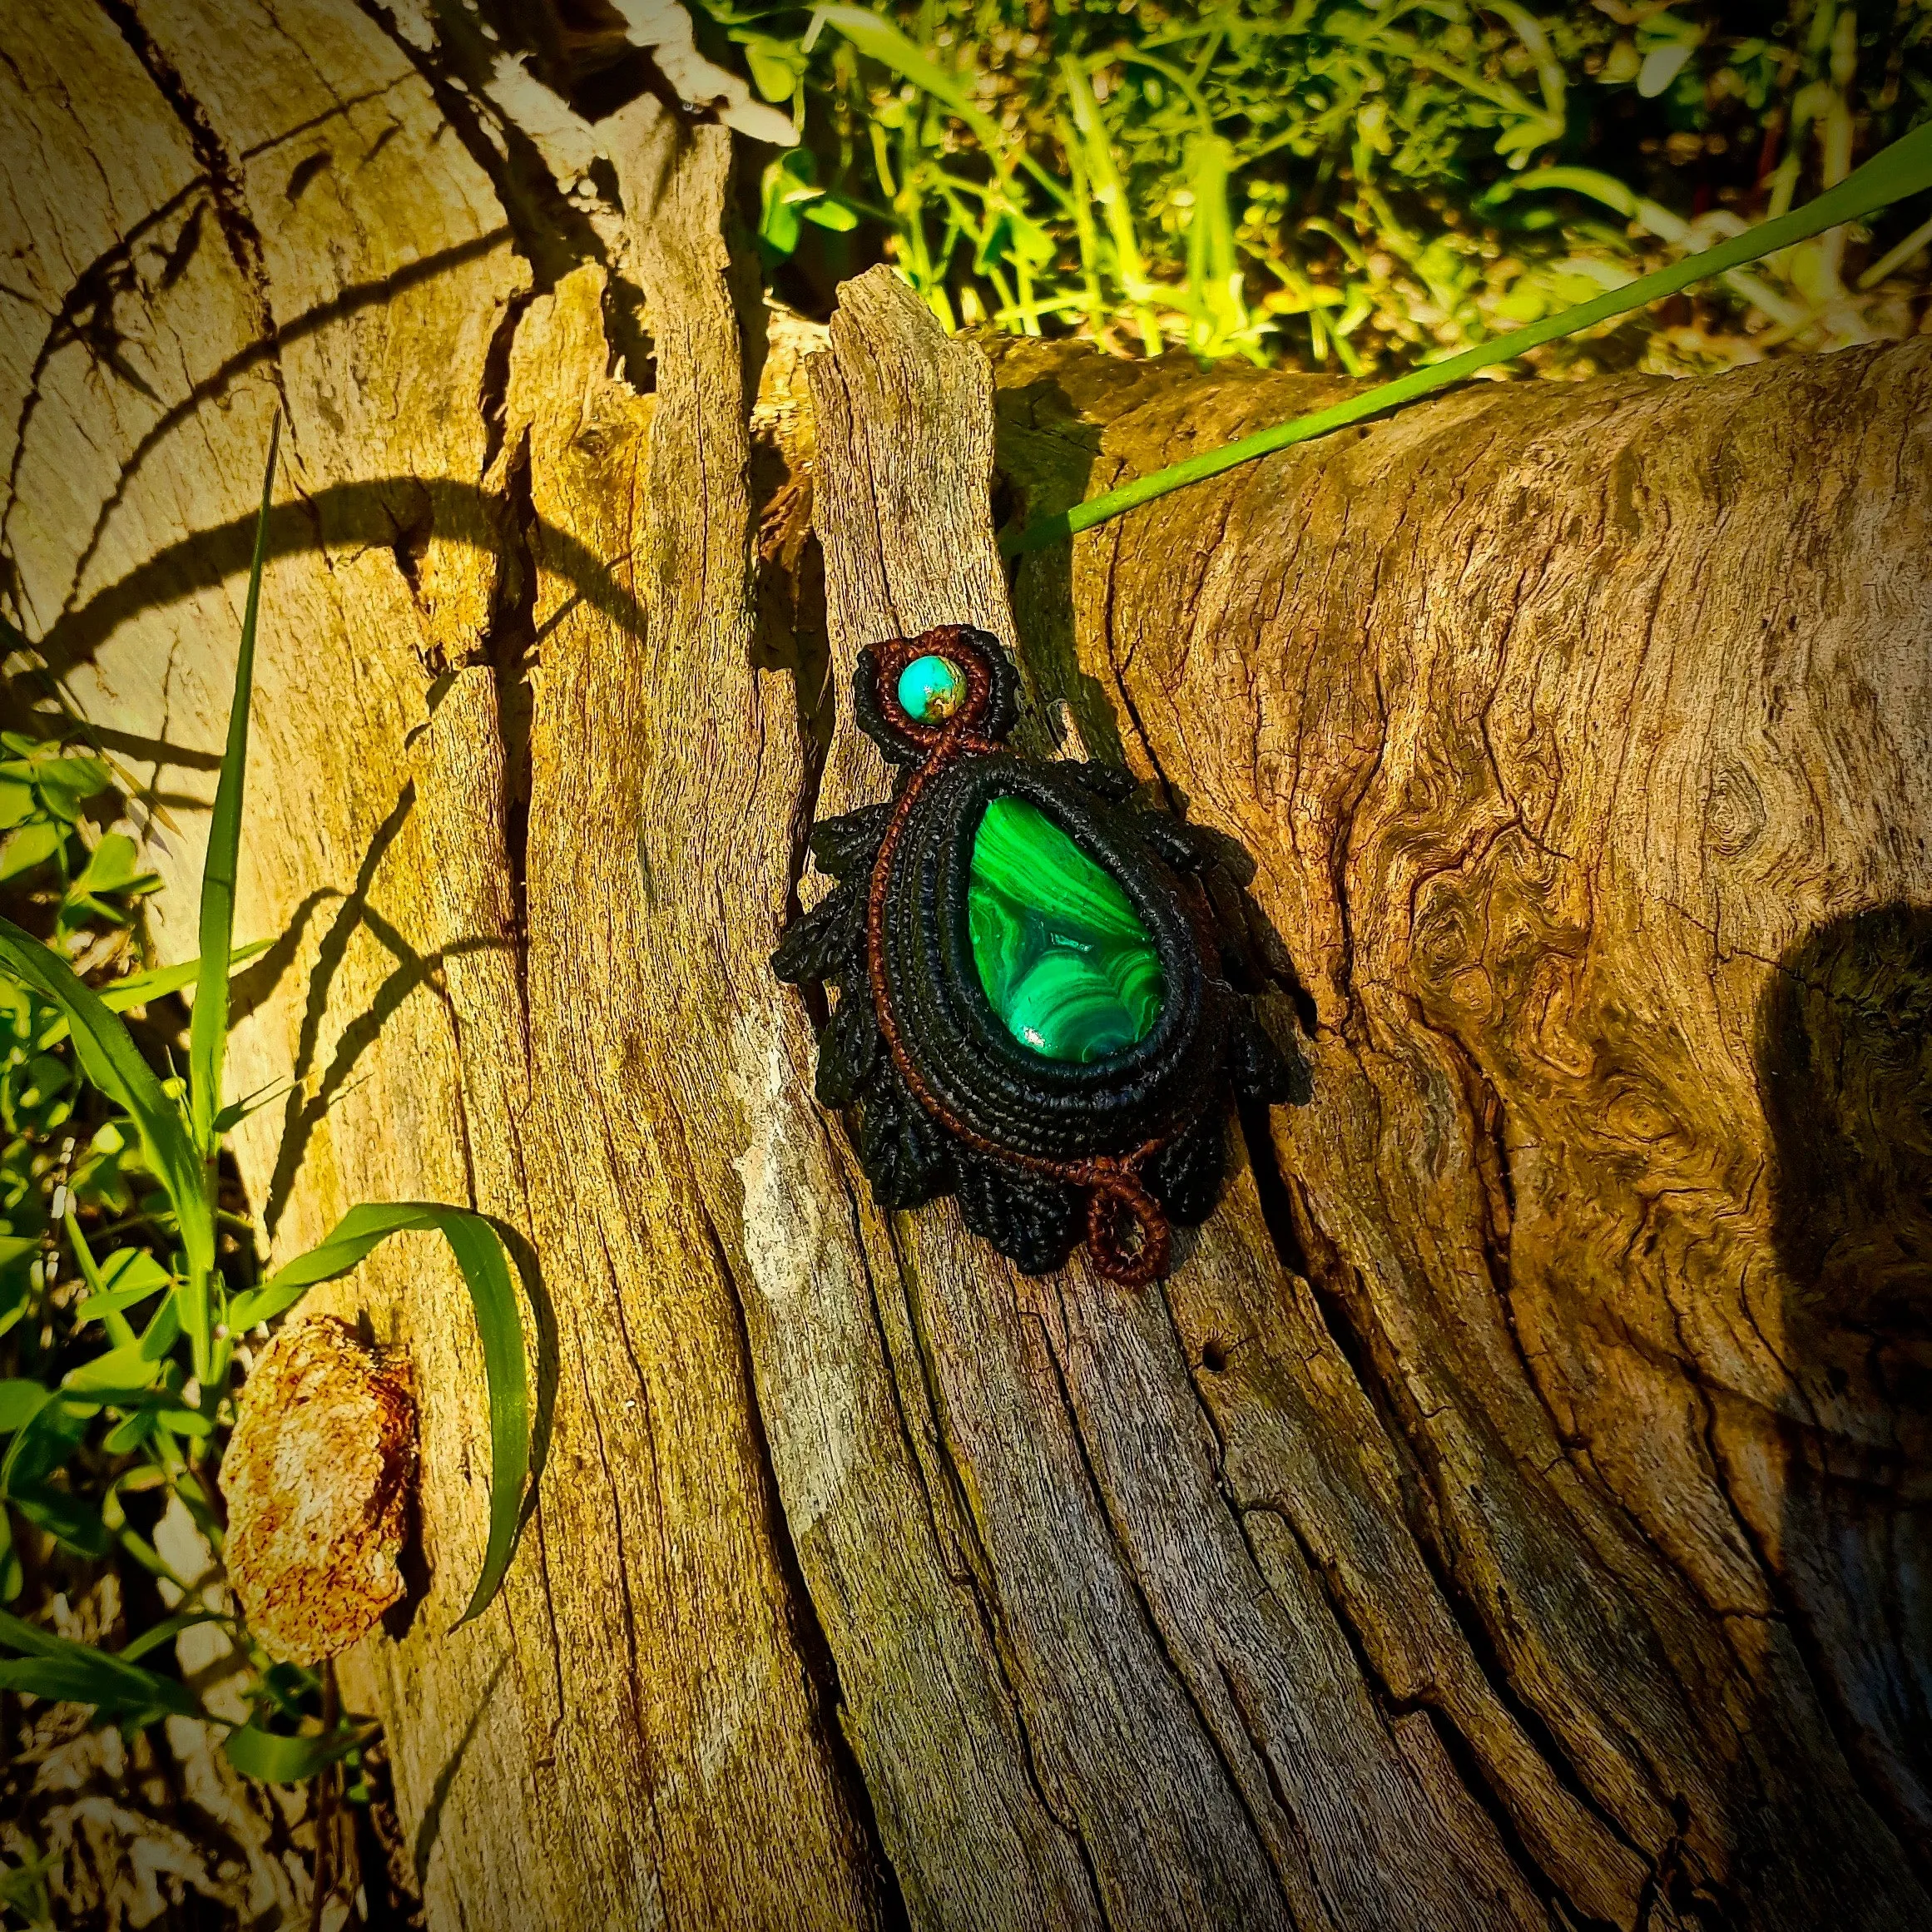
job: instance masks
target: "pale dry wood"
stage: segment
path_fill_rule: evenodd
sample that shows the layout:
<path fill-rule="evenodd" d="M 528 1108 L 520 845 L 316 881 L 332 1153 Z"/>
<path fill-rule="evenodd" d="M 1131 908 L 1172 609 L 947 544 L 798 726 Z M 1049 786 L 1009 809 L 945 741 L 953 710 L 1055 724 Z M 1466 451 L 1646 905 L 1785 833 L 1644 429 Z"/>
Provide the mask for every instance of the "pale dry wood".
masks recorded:
<path fill-rule="evenodd" d="M 1014 1697 L 1043 1787 L 1079 1840 L 1101 1908 L 1113 1924 L 1359 1924 L 1536 1922 L 1538 1910 L 1483 1819 L 1444 1811 L 1364 1697 L 1342 1633 L 1301 1574 L 1271 1596 L 1260 1563 L 1216 1481 L 1218 1453 L 1162 1298 L 1124 1295 L 1081 1267 L 1052 1284 L 1028 1283 L 961 1233 L 950 1208 L 906 1221 L 894 1243 L 902 1400 L 934 1409 L 924 1438 L 929 1488 L 964 1499 L 975 1573 L 1000 1627 Z M 989 515 L 989 375 L 978 350 L 949 342 L 904 288 L 880 270 L 846 286 L 813 384 L 817 418 L 814 517 L 825 552 L 828 625 L 840 691 L 861 642 L 959 618 L 1014 637 Z M 1251 1188 L 1195 1245 L 1189 1271 L 1236 1283 L 1278 1273 Z M 883 794 L 880 763 L 847 726 L 835 741 L 820 807 L 831 810 Z M 1315 1724 L 1303 1700 L 1326 1684 L 1335 1707 Z"/>
<path fill-rule="evenodd" d="M 387 1719 L 410 1851 L 433 1926 L 850 1925 L 1386 1927 L 1913 1925 L 1924 1920 L 1924 1612 L 1908 1595 L 1923 1518 L 1921 1063 L 1925 970 L 1870 907 L 1928 902 L 1925 349 L 1788 365 L 1711 384 L 1481 389 L 1194 490 L 1019 570 L 1017 626 L 991 533 L 995 414 L 1002 500 L 1038 508 L 1307 406 L 1327 385 L 1033 345 L 953 343 L 889 276 L 850 285 L 810 381 L 816 424 L 781 396 L 749 436 L 760 320 L 721 240 L 727 138 L 637 105 L 599 126 L 624 206 L 570 229 L 483 107 L 475 46 L 370 4 L 116 0 L 106 10 L 33 8 L 0 27 L 11 269 L 40 312 L 0 328 L 5 543 L 27 627 L 166 805 L 170 956 L 191 951 L 191 893 L 269 411 L 286 399 L 293 491 L 276 514 L 244 888 L 245 929 L 288 937 L 249 979 L 238 1079 L 298 1082 L 244 1137 L 244 1165 L 285 1254 L 359 1197 L 473 1201 L 518 1236 L 537 1318 L 546 1474 L 500 1609 L 450 1639 L 485 1533 L 480 1372 L 461 1286 L 429 1243 L 384 1249 L 335 1302 L 414 1350 L 422 1385 L 429 1593 L 407 1636 L 363 1647 L 347 1684 Z M 1310 1027 L 1316 1103 L 1276 1120 L 1163 1290 L 1126 1296 L 1084 1271 L 1025 1283 L 935 1211 L 884 1218 L 810 1091 L 810 1013 L 765 971 L 811 815 L 883 795 L 843 693 L 859 643 L 964 616 L 1020 644 L 1034 751 L 1072 723 L 1254 855 L 1249 915 L 1278 973 L 1271 1018 Z M 1855 1157 L 1878 1119 L 1899 1152 L 1875 1182 Z"/>
<path fill-rule="evenodd" d="M 637 728 L 649 659 L 746 651 L 749 508 L 701 472 L 696 452 L 744 436 L 746 398 L 718 240 L 728 136 L 682 129 L 647 102 L 622 129 L 651 328 L 668 347 L 656 404 L 611 376 L 595 268 L 539 293 L 507 229 L 499 156 L 438 57 L 390 34 L 384 10 L 327 0 L 241 8 L 142 2 L 137 8 L 16 9 L 4 25 L 12 247 L 39 304 L 7 328 L 5 420 L 24 423 L 8 538 L 28 627 L 170 810 L 166 951 L 190 954 L 202 798 L 227 704 L 244 553 L 270 412 L 286 402 L 288 468 L 266 596 L 240 917 L 245 933 L 285 937 L 251 980 L 235 1059 L 238 1087 L 297 1081 L 242 1137 L 243 1166 L 281 1255 L 310 1243 L 358 1198 L 473 1201 L 523 1236 L 535 1296 L 547 1481 L 501 1608 L 450 1637 L 481 1553 L 488 1457 L 480 1365 L 460 1283 L 431 1243 L 392 1243 L 335 1301 L 410 1348 L 421 1374 L 429 1592 L 406 1638 L 352 1659 L 344 1687 L 387 1719 L 411 1859 L 434 1925 L 865 1924 L 875 1883 L 819 1712 L 747 1393 L 740 1314 L 676 1145 L 683 1129 L 649 1038 L 678 953 L 648 931 L 637 831 L 642 775 L 671 751 L 705 780 L 716 764 L 701 735 Z M 39 336 L 91 260 L 116 264 L 112 311 L 132 383 L 70 333 L 35 371 Z M 702 585 L 628 560 L 716 529 L 716 571 Z"/>

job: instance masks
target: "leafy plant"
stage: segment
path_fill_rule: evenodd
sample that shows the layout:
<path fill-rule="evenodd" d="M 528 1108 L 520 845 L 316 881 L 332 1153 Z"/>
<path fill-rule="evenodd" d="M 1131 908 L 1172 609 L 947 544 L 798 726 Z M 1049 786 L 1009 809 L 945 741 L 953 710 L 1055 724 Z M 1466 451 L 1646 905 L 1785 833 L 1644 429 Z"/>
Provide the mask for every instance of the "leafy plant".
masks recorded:
<path fill-rule="evenodd" d="M 92 920 L 124 927 L 131 922 L 137 899 L 159 888 L 159 877 L 140 868 L 135 842 L 124 833 L 109 832 L 90 843 L 83 831 L 86 805 L 111 789 L 111 777 L 100 758 L 12 731 L 0 732 L 0 883 L 33 884 L 37 875 L 52 874 L 57 884 L 57 933 L 65 939 Z"/>
<path fill-rule="evenodd" d="M 1273 451 L 1306 441 L 1415 399 L 1562 336 L 1576 333 L 1712 276 L 1718 275 L 1932 187 L 1932 124 L 1900 138 L 1848 179 L 1801 210 L 1791 211 L 1712 249 L 1495 341 L 1350 398 L 1328 409 L 1270 428 L 1140 478 L 1008 536 L 1004 546 L 1010 553 L 1022 553 L 1100 523 L 1139 505 Z"/>
<path fill-rule="evenodd" d="M 22 1596 L 25 1558 L 36 1543 L 84 1563 L 125 1559 L 176 1588 L 184 1608 L 136 1634 L 117 1652 L 67 1639 L 7 1611 L 0 1622 L 0 1689 L 89 1707 L 97 1721 L 136 1731 L 171 1715 L 216 1720 L 157 1655 L 191 1623 L 218 1622 L 255 1667 L 250 1718 L 229 1725 L 224 1747 L 237 1770 L 267 1781 L 300 1782 L 359 1754 L 374 1731 L 369 1721 L 336 1716 L 322 1675 L 268 1661 L 237 1616 L 206 1609 L 130 1518 L 128 1500 L 147 1493 L 179 1499 L 217 1558 L 224 1544 L 214 1474 L 239 1390 L 235 1337 L 290 1309 L 312 1286 L 348 1274 L 391 1234 L 429 1230 L 446 1239 L 471 1293 L 483 1344 L 493 1450 L 490 1538 L 464 1622 L 487 1608 L 507 1570 L 528 1471 L 529 1415 L 521 1315 L 501 1239 L 481 1216 L 433 1202 L 355 1207 L 319 1246 L 255 1280 L 252 1227 L 223 1194 L 223 1142 L 247 1111 L 223 1088 L 231 970 L 260 949 L 232 944 L 255 648 L 276 452 L 271 442 L 236 670 L 234 700 L 203 870 L 198 961 L 89 986 L 59 943 L 76 929 L 58 920 L 52 944 L 0 918 L 0 1116 L 9 1137 L 0 1241 L 0 1328 L 14 1369 L 0 1384 L 0 1601 Z M 57 840 L 32 863 L 57 864 L 82 801 L 106 790 L 108 774 L 97 762 L 9 738 L 0 779 L 15 830 L 52 825 Z M 186 1078 L 159 1070 L 122 1015 L 192 984 L 195 994 Z M 90 919 L 120 919 L 129 898 L 152 884 L 119 859 L 101 866 L 111 833 L 62 881 Z M 0 1871 L 0 1902 L 30 1918 L 44 1905 L 44 1872 L 32 1865 Z"/>
<path fill-rule="evenodd" d="M 54 1924 L 52 1903 L 46 1880 L 57 1866 L 57 1860 L 36 1855 L 20 1865 L 10 1865 L 0 1861 L 0 1905 L 18 1915 L 32 1932 L 50 1931 Z"/>
<path fill-rule="evenodd" d="M 789 103 L 802 145 L 772 161 L 765 176 L 760 243 L 783 287 L 805 299 L 869 257 L 888 255 L 950 326 L 983 322 L 1026 333 L 1076 332 L 1122 349 L 1335 366 L 1357 376 L 1458 354 L 1708 247 L 1843 182 L 1858 158 L 1905 133 L 1932 108 L 1932 12 L 1918 0 L 1786 0 L 1783 7 L 1691 7 L 1675 0 L 1599 0 L 1560 7 L 1491 0 L 909 0 L 875 7 L 700 0 L 768 101 Z M 1703 295 L 1697 326 L 1659 316 L 1632 330 L 1629 344 L 1664 369 L 1715 364 L 1791 341 L 1817 347 L 1910 332 L 1923 301 L 1932 227 L 1911 219 L 1816 238 Z M 1606 351 L 1572 343 L 1568 363 Z"/>

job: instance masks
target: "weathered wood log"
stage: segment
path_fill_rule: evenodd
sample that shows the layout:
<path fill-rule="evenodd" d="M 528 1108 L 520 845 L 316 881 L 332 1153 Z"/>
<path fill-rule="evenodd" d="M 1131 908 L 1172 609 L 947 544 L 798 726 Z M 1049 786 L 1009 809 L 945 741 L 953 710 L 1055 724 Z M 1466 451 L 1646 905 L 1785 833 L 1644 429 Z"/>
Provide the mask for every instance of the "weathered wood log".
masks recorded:
<path fill-rule="evenodd" d="M 287 408 L 290 483 L 275 516 L 243 878 L 246 930 L 280 940 L 249 977 L 238 1078 L 298 1084 L 243 1135 L 244 1164 L 276 1251 L 312 1240 L 352 1200 L 433 1196 L 478 1204 L 518 1234 L 537 1328 L 543 1479 L 501 1608 L 449 1638 L 484 1538 L 480 1376 L 459 1285 L 431 1250 L 381 1253 L 338 1300 L 418 1362 L 430 1589 L 409 1630 L 348 1660 L 345 1692 L 383 1715 L 430 1925 L 842 1925 L 1910 1927 L 1928 1914 L 1925 1279 L 1932 729 L 1925 344 L 1782 364 L 1709 382 L 1484 385 L 1190 490 L 1007 571 L 993 526 L 1312 405 L 1332 384 L 946 337 L 888 276 L 850 284 L 809 384 L 751 423 L 764 320 L 721 237 L 731 137 L 640 102 L 597 127 L 623 202 L 584 224 L 492 102 L 471 43 L 338 0 L 265 10 L 116 0 L 102 12 L 29 7 L 0 25 L 10 275 L 32 295 L 0 328 L 0 422 L 12 425 L 0 534 L 22 627 L 163 810 L 164 947 L 182 957 L 268 417 Z M 1018 643 L 1032 746 L 1117 757 L 1254 858 L 1244 912 L 1317 1070 L 1312 1107 L 1244 1123 L 1241 1171 L 1162 1289 L 1017 1277 L 939 1208 L 885 1217 L 810 1089 L 810 1014 L 765 971 L 814 812 L 883 795 L 843 695 L 855 650 L 874 637 L 964 617 Z"/>

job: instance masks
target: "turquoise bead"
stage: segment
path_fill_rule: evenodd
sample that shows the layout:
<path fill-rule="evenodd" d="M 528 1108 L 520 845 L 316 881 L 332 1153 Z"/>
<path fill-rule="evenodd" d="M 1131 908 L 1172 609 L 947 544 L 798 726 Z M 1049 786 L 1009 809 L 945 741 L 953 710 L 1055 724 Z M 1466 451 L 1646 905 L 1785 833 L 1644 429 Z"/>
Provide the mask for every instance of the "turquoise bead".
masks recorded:
<path fill-rule="evenodd" d="M 897 686 L 898 701 L 908 716 L 921 723 L 937 724 L 954 716 L 965 702 L 967 686 L 964 672 L 954 661 L 938 654 L 927 654 L 910 661 L 900 673 Z"/>
<path fill-rule="evenodd" d="M 1013 1038 L 1047 1058 L 1084 1064 L 1125 1050 L 1145 1038 L 1160 1015 L 1167 988 L 1153 939 L 1117 880 L 1033 805 L 1008 795 L 990 801 L 973 836 L 968 889 L 968 929 L 975 964 L 988 1002 Z"/>

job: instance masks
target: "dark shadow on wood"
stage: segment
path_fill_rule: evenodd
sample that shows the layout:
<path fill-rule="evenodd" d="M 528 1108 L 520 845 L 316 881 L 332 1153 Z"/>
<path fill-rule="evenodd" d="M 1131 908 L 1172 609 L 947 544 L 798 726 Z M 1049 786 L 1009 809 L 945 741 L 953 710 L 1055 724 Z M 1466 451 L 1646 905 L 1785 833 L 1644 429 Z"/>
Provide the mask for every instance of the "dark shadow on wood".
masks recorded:
<path fill-rule="evenodd" d="M 1026 751 L 1036 755 L 1077 755 L 1077 747 L 1061 742 L 1056 707 L 1063 703 L 1090 757 L 1112 765 L 1127 762 L 1112 697 L 1101 681 L 1081 672 L 1076 648 L 1072 546 L 1062 543 L 1008 562 L 1024 690 L 1040 715 L 1022 721 L 1018 736 Z M 995 390 L 995 465 L 992 506 L 996 528 L 1003 532 L 1064 511 L 1084 498 L 1099 451 L 1099 432 L 1078 420 L 1073 404 L 1057 379 Z"/>
<path fill-rule="evenodd" d="M 371 307 L 381 306 L 406 290 L 511 245 L 510 229 L 502 226 L 406 265 L 386 276 L 351 286 L 279 327 L 274 335 L 256 339 L 221 364 L 160 414 L 120 465 L 113 489 L 102 503 L 72 572 L 70 597 L 77 594 L 107 528 L 136 476 L 155 449 L 251 369 L 272 364 L 286 345 Z"/>
<path fill-rule="evenodd" d="M 1782 1333 L 1773 1340 L 1792 1381 L 1789 1403 L 1777 1419 L 1786 1466 L 1779 1568 L 1798 1640 L 1863 1794 L 1890 1825 L 1922 1880 L 1932 1880 L 1932 907 L 1893 902 L 1829 920 L 1785 953 L 1761 1003 L 1757 1019 L 1757 1078 L 1775 1157 L 1771 1181 L 1776 1257 L 1783 1285 Z"/>
<path fill-rule="evenodd" d="M 502 508 L 500 499 L 471 484 L 399 476 L 331 486 L 295 503 L 277 505 L 270 514 L 267 552 L 270 560 L 332 547 L 393 548 L 397 538 L 396 500 L 404 493 L 417 504 L 427 503 L 429 523 L 436 536 L 495 552 Z M 251 561 L 256 516 L 252 513 L 171 544 L 62 617 L 35 646 L 55 676 L 65 676 L 93 660 L 119 625 L 146 612 L 166 607 L 247 572 Z M 569 535 L 538 520 L 532 540 L 542 567 L 566 578 L 585 601 L 632 637 L 643 635 L 646 613 L 631 591 L 619 584 L 612 567 Z"/>
<path fill-rule="evenodd" d="M 416 1832 L 411 1851 L 412 1865 L 419 1890 L 423 1884 L 439 1830 L 442 1815 L 450 1791 L 489 1704 L 511 1659 L 507 1656 L 500 1658 L 484 1686 L 475 1707 L 448 1760 L 438 1772 Z"/>
<path fill-rule="evenodd" d="M 222 761 L 220 751 L 196 750 L 155 737 L 136 734 L 87 720 L 83 726 L 87 739 L 98 747 L 125 756 L 151 761 L 158 766 L 217 772 Z M 22 728 L 49 739 L 74 732 L 77 722 L 64 711 L 37 708 L 27 713 Z M 171 796 L 169 802 L 191 803 L 206 810 L 202 800 L 176 800 Z"/>
<path fill-rule="evenodd" d="M 322 888 L 311 891 L 297 904 L 286 926 L 265 952 L 230 980 L 230 1010 L 231 1028 L 250 1017 L 270 998 L 295 959 L 310 917 L 324 904 L 341 895 L 332 889 Z"/>
<path fill-rule="evenodd" d="M 414 806 L 414 782 L 405 785 L 396 804 L 378 829 L 364 854 L 354 883 L 320 942 L 318 957 L 310 975 L 309 989 L 285 1110 L 283 1133 L 262 1214 L 264 1233 L 271 1241 L 319 1114 L 312 1102 L 305 1102 L 302 1088 L 315 1063 L 331 984 L 367 909 L 368 894 L 382 859 Z"/>

